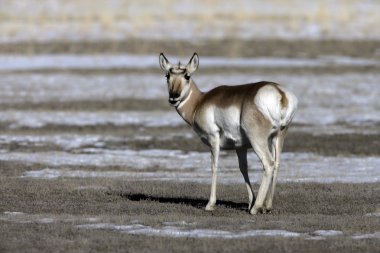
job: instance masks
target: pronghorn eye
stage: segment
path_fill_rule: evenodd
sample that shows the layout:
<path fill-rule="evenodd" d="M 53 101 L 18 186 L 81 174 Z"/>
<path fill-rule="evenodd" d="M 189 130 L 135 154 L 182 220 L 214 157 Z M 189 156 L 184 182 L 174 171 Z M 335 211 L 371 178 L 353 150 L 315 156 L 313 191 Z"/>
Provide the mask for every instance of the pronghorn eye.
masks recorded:
<path fill-rule="evenodd" d="M 184 76 L 185 79 L 188 80 L 190 79 L 190 75 L 186 73 Z"/>

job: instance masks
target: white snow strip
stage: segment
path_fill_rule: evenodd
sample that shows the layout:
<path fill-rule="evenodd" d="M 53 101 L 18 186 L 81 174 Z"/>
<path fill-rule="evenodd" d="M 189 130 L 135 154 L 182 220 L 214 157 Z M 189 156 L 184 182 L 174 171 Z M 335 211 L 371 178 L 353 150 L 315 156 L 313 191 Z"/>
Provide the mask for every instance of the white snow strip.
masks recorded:
<path fill-rule="evenodd" d="M 14 129 L 25 128 L 40 128 L 48 126 L 100 126 L 104 125 L 127 126 L 162 127 L 169 127 L 185 125 L 187 124 L 179 117 L 175 111 L 127 111 L 123 112 L 101 111 L 95 112 L 73 111 L 30 111 L 9 110 L 5 111 L 0 111 L 0 123 L 7 124 L 9 128 Z M 294 123 L 307 124 L 327 128 L 346 124 L 350 126 L 358 126 L 363 125 L 372 127 L 380 123 L 380 115 L 374 108 L 370 109 L 364 114 L 362 109 L 352 110 L 349 108 L 343 108 L 332 110 L 328 108 L 316 108 L 299 108 L 293 121 Z"/>
<path fill-rule="evenodd" d="M 333 236 L 339 236 L 343 235 L 343 232 L 342 231 L 332 230 L 317 230 L 312 233 L 310 233 L 314 236 L 330 237 Z"/>
<path fill-rule="evenodd" d="M 68 215 L 60 215 L 32 214 L 27 214 L 22 212 L 6 211 L 0 214 L 0 220 L 5 221 L 19 223 L 29 223 L 50 224 L 56 222 L 74 223 L 81 222 L 87 222 L 84 224 L 74 226 L 81 229 L 100 229 L 111 230 L 123 233 L 138 235 L 172 237 L 183 238 L 181 237 L 196 238 L 211 238 L 234 239 L 253 237 L 282 237 L 286 238 L 301 237 L 307 240 L 323 240 L 333 236 L 344 236 L 343 231 L 329 230 L 319 230 L 309 233 L 301 233 L 284 230 L 272 229 L 243 230 L 233 231 L 213 229 L 206 229 L 190 228 L 197 225 L 197 223 L 184 221 L 162 222 L 162 226 L 154 227 L 140 224 L 140 221 L 134 220 L 125 225 L 120 225 L 112 223 L 95 223 L 101 221 L 101 217 L 88 217 Z M 358 233 L 352 236 L 353 239 L 380 239 L 380 231 L 374 233 L 362 234 Z"/>
<path fill-rule="evenodd" d="M 7 211 L 3 212 L 3 214 L 8 215 L 23 215 L 26 213 L 20 212 L 14 212 Z"/>
<path fill-rule="evenodd" d="M 128 98 L 150 99 L 154 98 L 167 99 L 167 91 L 164 74 L 140 74 L 132 73 L 107 75 L 101 74 L 86 75 L 62 73 L 27 73 L 17 74 L 9 73 L 0 75 L 1 90 L 0 97 L 0 103 L 41 102 L 48 101 L 52 102 L 61 101 L 98 100 L 106 100 Z M 245 83 L 251 83 L 265 80 L 279 82 L 294 92 L 300 99 L 300 106 L 304 108 L 304 104 L 321 106 L 333 105 L 331 106 L 358 104 L 363 106 L 377 102 L 376 98 L 380 92 L 377 88 L 380 74 L 374 73 L 343 73 L 335 74 L 293 73 L 268 73 L 264 74 L 250 73 L 215 73 L 205 74 L 200 70 L 193 78 L 201 90 L 206 91 L 220 85 L 235 85 Z M 356 89 L 360 86 L 360 92 Z"/>
<path fill-rule="evenodd" d="M 94 135 L 64 134 L 59 134 L 55 135 L 0 135 L 0 144 L 6 145 L 7 144 L 15 143 L 19 145 L 29 145 L 38 146 L 55 145 L 60 147 L 65 150 L 77 149 L 84 146 L 103 147 L 105 146 L 105 142 L 118 142 L 127 140 L 125 138 L 110 136 Z"/>
<path fill-rule="evenodd" d="M 189 222 L 191 223 L 184 221 L 178 221 L 174 222 L 163 222 L 162 224 L 166 226 L 195 226 L 196 224 L 196 222 Z"/>
<path fill-rule="evenodd" d="M 0 145 L 7 145 L 16 144 L 20 146 L 34 146 L 41 147 L 49 145 L 54 145 L 68 151 L 85 147 L 99 148 L 112 147 L 112 145 L 117 145 L 120 149 L 120 145 L 125 146 L 128 141 L 149 141 L 153 139 L 163 141 L 169 141 L 175 138 L 183 138 L 185 139 L 194 138 L 194 134 L 190 131 L 185 132 L 187 133 L 177 132 L 168 133 L 163 136 L 157 136 L 144 134 L 142 135 L 137 134 L 133 136 L 120 136 L 122 137 L 108 135 L 78 134 L 32 135 L 24 135 L 20 134 L 16 135 L 0 135 Z"/>
<path fill-rule="evenodd" d="M 100 218 L 98 217 L 87 217 L 68 215 L 59 215 L 37 214 L 30 214 L 19 212 L 13 212 L 7 211 L 0 214 L 0 220 L 4 221 L 8 221 L 20 223 L 31 223 L 50 224 L 56 222 L 70 222 L 68 223 L 77 222 L 99 222 Z"/>
<path fill-rule="evenodd" d="M 257 230 L 233 231 L 210 229 L 190 229 L 183 227 L 174 226 L 154 227 L 139 224 L 125 225 L 120 225 L 109 223 L 97 223 L 95 224 L 86 224 L 76 226 L 82 229 L 98 229 L 113 230 L 119 232 L 136 235 L 171 237 L 203 238 L 240 239 L 238 238 L 259 237 L 282 237 L 286 238 L 301 237 L 307 240 L 323 240 L 333 236 L 344 236 L 343 231 L 329 230 L 317 230 L 309 234 L 303 233 L 293 232 L 285 230 Z M 354 239 L 364 239 L 373 238 L 377 239 L 380 238 L 380 231 L 372 234 L 358 234 L 351 237 Z"/>
<path fill-rule="evenodd" d="M 351 237 L 354 239 L 360 240 L 365 239 L 380 239 L 380 232 L 374 232 L 376 233 L 361 234 L 357 234 Z"/>
<path fill-rule="evenodd" d="M 59 54 L 53 55 L 0 55 L 0 70 L 27 70 L 50 69 L 101 69 L 124 68 L 140 69 L 149 68 L 158 68 L 158 55 L 134 55 L 130 54 L 118 55 L 81 55 Z M 342 56 L 325 56 L 314 59 L 306 58 L 284 58 L 268 57 L 246 58 L 203 57 L 201 59 L 202 68 L 231 67 L 237 68 L 242 67 L 261 67 L 272 68 L 295 67 L 315 67 L 338 66 L 380 66 L 380 61 L 375 59 L 358 58 L 354 58 Z M 167 56 L 171 59 L 181 59 L 177 56 Z"/>
<path fill-rule="evenodd" d="M 52 218 L 42 218 L 36 221 L 39 223 L 45 224 L 49 224 L 54 222 L 56 221 Z"/>
<path fill-rule="evenodd" d="M 117 126 L 134 125 L 142 125 L 147 127 L 168 126 L 175 126 L 185 124 L 181 118 L 175 115 L 175 112 L 164 112 L 160 111 L 144 112 L 135 112 L 131 111 L 123 112 L 113 112 L 107 111 L 93 112 L 47 111 L 43 112 L 39 111 L 23 111 L 10 110 L 6 111 L 0 111 L 0 122 L 8 123 L 10 128 L 16 129 L 25 127 L 32 128 L 40 128 L 49 125 L 72 126 L 98 126 L 110 124 Z"/>
<path fill-rule="evenodd" d="M 292 232 L 284 230 L 253 230 L 234 232 L 226 231 L 222 230 L 202 229 L 194 229 L 188 230 L 181 228 L 171 226 L 167 226 L 160 228 L 155 228 L 148 226 L 138 224 L 130 225 L 118 225 L 106 223 L 100 223 L 98 224 L 86 224 L 77 226 L 78 228 L 87 229 L 104 229 L 113 230 L 129 234 L 142 235 L 152 236 L 175 237 L 203 238 L 215 238 L 232 239 L 252 237 L 298 237 L 302 234 L 296 232 Z"/>
<path fill-rule="evenodd" d="M 92 178 L 96 177 L 113 178 L 121 177 L 125 180 L 137 180 L 184 181 L 206 183 L 210 183 L 210 171 L 209 166 L 210 154 L 206 152 L 185 152 L 177 150 L 143 150 L 145 151 L 88 149 L 86 154 L 74 154 L 62 152 L 46 152 L 24 153 L 13 152 L 9 153 L 0 153 L 0 161 L 15 161 L 27 164 L 44 164 L 48 168 L 32 171 L 27 171 L 21 176 L 26 177 L 48 179 L 55 179 L 64 177 L 73 178 Z M 325 157 L 310 153 L 283 153 L 279 180 L 283 182 L 319 182 L 323 183 L 342 182 L 350 183 L 369 182 L 380 182 L 380 157 Z M 226 184 L 239 183 L 243 180 L 239 170 L 236 155 L 222 151 L 220 159 L 219 181 Z M 261 163 L 252 151 L 248 156 L 250 177 L 253 182 L 259 182 L 262 175 Z M 77 170 L 70 168 L 63 168 L 61 166 L 95 166 L 99 167 L 120 166 L 125 166 L 125 171 L 97 171 Z M 145 172 L 147 168 L 155 168 L 154 172 Z M 132 167 L 135 171 L 127 171 Z M 61 168 L 54 168 L 59 165 Z"/>
<path fill-rule="evenodd" d="M 375 212 L 373 213 L 369 213 L 364 216 L 371 217 L 380 217 L 380 212 Z"/>

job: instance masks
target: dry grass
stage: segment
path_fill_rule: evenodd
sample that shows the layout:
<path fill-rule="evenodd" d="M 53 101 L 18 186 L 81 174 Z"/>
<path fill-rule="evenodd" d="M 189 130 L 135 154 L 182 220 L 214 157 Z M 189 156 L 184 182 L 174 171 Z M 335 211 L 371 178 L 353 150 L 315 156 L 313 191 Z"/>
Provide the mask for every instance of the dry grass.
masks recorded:
<path fill-rule="evenodd" d="M 357 1 L 320 1 L 308 4 L 301 0 L 283 1 L 269 1 L 262 3 L 247 1 L 237 1 L 232 4 L 227 1 L 197 1 L 190 6 L 181 5 L 177 2 L 169 1 L 146 2 L 142 1 L 105 1 L 101 0 L 91 1 L 58 1 L 58 6 L 50 5 L 43 1 L 29 1 L 22 4 L 16 4 L 12 0 L 3 1 L 0 11 L 0 19 L 3 23 L 3 34 L 10 38 L 14 38 L 21 33 L 30 40 L 41 40 L 40 35 L 54 31 L 58 34 L 56 40 L 85 36 L 91 37 L 98 28 L 104 30 L 103 39 L 110 39 L 116 35 L 125 38 L 138 37 L 142 36 L 141 31 L 154 31 L 158 29 L 164 33 L 163 27 L 176 23 L 180 31 L 191 29 L 195 36 L 203 34 L 215 39 L 220 35 L 208 33 L 211 31 L 220 31 L 224 37 L 232 38 L 244 35 L 242 24 L 249 24 L 254 30 L 258 27 L 266 27 L 273 32 L 268 34 L 263 30 L 257 29 L 257 36 L 281 36 L 281 33 L 290 32 L 296 36 L 304 34 L 311 27 L 317 27 L 321 37 L 334 37 L 337 33 L 344 37 L 347 33 L 352 32 L 358 33 L 361 38 L 372 37 L 378 30 L 378 25 L 380 18 L 377 11 L 379 4 L 371 1 L 370 7 L 364 7 Z M 202 8 L 191 8 L 191 6 L 202 6 Z M 125 23 L 130 24 L 126 29 Z M 342 28 L 346 32 L 341 32 Z"/>
<path fill-rule="evenodd" d="M 152 251 L 157 252 L 177 251 L 186 252 L 220 252 L 265 250 L 265 252 L 335 252 L 341 250 L 348 252 L 364 252 L 376 250 L 380 245 L 380 240 L 352 240 L 350 236 L 357 233 L 375 233 L 380 225 L 380 220 L 375 217 L 368 217 L 364 214 L 379 211 L 380 184 L 280 184 L 275 199 L 275 209 L 273 214 L 252 216 L 246 212 L 246 191 L 244 185 L 221 185 L 218 190 L 219 200 L 216 211 L 212 213 L 203 210 L 209 191 L 209 185 L 150 182 L 130 182 L 126 184 L 121 180 L 93 179 L 95 180 L 63 179 L 57 181 L 20 179 L 2 176 L 0 180 L 0 203 L 0 229 L 1 250 L 11 252 L 49 252 L 58 250 L 74 252 L 117 252 L 121 251 L 136 252 Z M 229 230 L 250 229 L 281 229 L 303 233 L 310 233 L 319 229 L 330 229 L 343 231 L 344 236 L 333 237 L 323 241 L 308 241 L 303 238 L 252 238 L 231 240 L 154 237 L 141 235 L 129 235 L 110 230 L 80 230 L 75 225 L 86 223 L 83 219 L 94 216 L 101 223 L 127 224 L 136 219 L 142 224 L 156 227 L 167 221 L 179 221 L 196 222 L 196 228 Z M 21 223 L 16 220 L 4 220 L 3 212 L 16 211 L 25 213 L 24 222 L 29 219 L 29 223 Z M 53 218 L 54 222 L 42 225 L 38 220 L 45 217 Z M 16 167 L 18 164 L 1 164 L 1 171 Z M 102 188 L 82 188 L 85 186 L 97 186 Z"/>
<path fill-rule="evenodd" d="M 312 58 L 325 55 L 340 55 L 365 58 L 377 58 L 379 53 L 380 42 L 375 40 L 369 41 L 352 41 L 330 40 L 317 41 L 303 40 L 290 41 L 273 39 L 263 40 L 244 40 L 236 39 L 208 40 L 204 43 L 200 43 L 188 41 L 161 41 L 134 39 L 130 39 L 127 41 L 121 41 L 113 40 L 97 42 L 92 41 L 72 42 L 65 42 L 65 41 L 50 43 L 26 42 L 3 44 L 0 45 L 0 53 L 5 54 L 9 53 L 14 54 L 61 54 L 65 53 L 78 54 L 98 54 L 102 53 L 117 54 L 127 53 L 134 54 L 157 54 L 160 52 L 186 57 L 196 51 L 201 55 L 224 57 L 222 56 L 239 57 L 308 57 Z M 350 71 L 354 71 L 350 66 L 346 66 Z M 332 71 L 328 69 L 323 69 L 324 72 Z M 301 68 L 304 72 L 309 68 Z M 249 71 L 259 71 L 251 68 Z M 312 71 L 319 71 L 313 67 Z M 365 72 L 365 68 L 359 70 Z M 228 71 L 228 69 L 224 69 L 221 71 Z M 121 69 L 120 72 L 127 70 Z M 259 69 L 261 72 L 266 70 Z M 80 72 L 85 74 L 85 71 Z"/>

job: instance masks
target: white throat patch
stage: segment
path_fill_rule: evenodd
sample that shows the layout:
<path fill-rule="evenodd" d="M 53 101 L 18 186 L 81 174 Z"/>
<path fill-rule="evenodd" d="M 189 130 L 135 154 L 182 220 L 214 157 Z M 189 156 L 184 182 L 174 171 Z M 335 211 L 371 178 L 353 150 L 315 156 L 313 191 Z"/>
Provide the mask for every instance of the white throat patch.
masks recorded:
<path fill-rule="evenodd" d="M 181 101 L 177 108 L 180 109 L 189 99 L 192 93 L 192 91 L 190 87 L 189 86 L 190 91 L 186 98 L 184 99 L 186 100 Z"/>

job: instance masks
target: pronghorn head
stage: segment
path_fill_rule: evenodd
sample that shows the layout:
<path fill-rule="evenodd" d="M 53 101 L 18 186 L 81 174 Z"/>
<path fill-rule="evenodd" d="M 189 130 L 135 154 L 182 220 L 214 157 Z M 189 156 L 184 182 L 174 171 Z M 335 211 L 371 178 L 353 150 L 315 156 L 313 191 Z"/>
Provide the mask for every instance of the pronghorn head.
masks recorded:
<path fill-rule="evenodd" d="M 176 65 L 172 65 L 162 52 L 159 57 L 159 61 L 160 63 L 161 69 L 165 71 L 167 80 L 169 96 L 169 102 L 172 106 L 177 107 L 189 94 L 190 90 L 191 76 L 194 71 L 198 68 L 199 63 L 199 59 L 197 53 L 194 53 L 188 64 L 185 66 L 180 64 L 180 62 Z"/>

